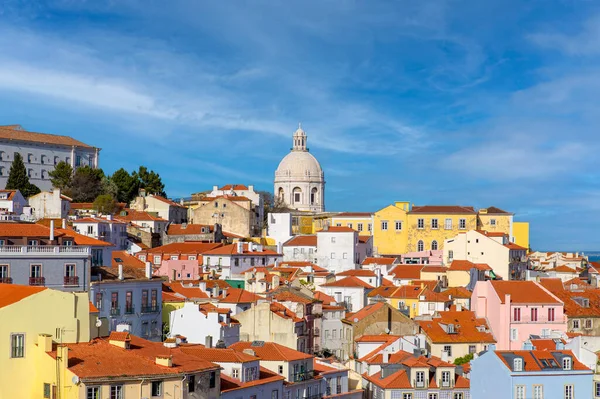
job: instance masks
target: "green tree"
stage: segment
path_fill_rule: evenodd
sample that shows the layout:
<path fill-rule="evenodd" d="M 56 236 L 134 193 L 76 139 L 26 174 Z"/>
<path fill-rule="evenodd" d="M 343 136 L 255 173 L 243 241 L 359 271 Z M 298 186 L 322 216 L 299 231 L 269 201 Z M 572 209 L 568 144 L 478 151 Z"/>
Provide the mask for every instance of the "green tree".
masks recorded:
<path fill-rule="evenodd" d="M 260 191 L 258 192 L 263 198 L 263 218 L 264 226 L 267 226 L 268 222 L 268 213 L 289 213 L 290 210 L 282 199 L 278 197 L 274 197 L 273 194 L 267 191 Z"/>
<path fill-rule="evenodd" d="M 473 354 L 468 354 L 464 356 L 456 358 L 454 362 L 455 365 L 462 365 L 466 363 L 469 363 L 472 359 L 473 361 Z"/>
<path fill-rule="evenodd" d="M 129 203 L 137 196 L 139 189 L 139 181 L 135 175 L 135 171 L 133 176 L 128 172 L 122 168 L 113 173 L 110 179 L 115 185 L 117 188 L 117 192 L 116 199 L 120 202 Z"/>
<path fill-rule="evenodd" d="M 102 193 L 105 194 L 109 195 L 114 199 L 116 199 L 118 195 L 118 188 L 114 182 L 109 178 L 111 177 L 104 176 L 101 183 L 102 185 Z"/>
<path fill-rule="evenodd" d="M 99 212 L 105 214 L 109 214 L 111 215 L 117 212 L 119 208 L 116 200 L 111 195 L 107 194 L 102 194 L 97 197 L 94 202 L 94 209 Z"/>
<path fill-rule="evenodd" d="M 70 164 L 64 161 L 60 161 L 55 167 L 53 171 L 49 172 L 49 173 L 53 187 L 58 188 L 62 190 L 67 190 L 71 187 L 73 176 L 73 169 Z"/>
<path fill-rule="evenodd" d="M 104 174 L 101 169 L 94 169 L 88 166 L 78 167 L 74 174 L 71 186 L 71 196 L 74 202 L 93 202 L 98 196 L 102 194 L 102 181 Z"/>
<path fill-rule="evenodd" d="M 8 179 L 5 188 L 12 190 L 19 190 L 24 197 L 27 198 L 40 192 L 40 189 L 36 186 L 30 183 L 26 168 L 24 164 L 23 159 L 20 153 L 15 153 L 15 157 L 11 166 Z"/>
<path fill-rule="evenodd" d="M 144 166 L 140 166 L 138 172 L 134 172 L 133 174 L 139 181 L 139 187 L 145 189 L 147 194 L 154 194 L 159 195 L 165 197 L 167 196 L 164 190 L 166 186 L 163 184 L 159 174 L 151 170 L 150 171 Z"/>

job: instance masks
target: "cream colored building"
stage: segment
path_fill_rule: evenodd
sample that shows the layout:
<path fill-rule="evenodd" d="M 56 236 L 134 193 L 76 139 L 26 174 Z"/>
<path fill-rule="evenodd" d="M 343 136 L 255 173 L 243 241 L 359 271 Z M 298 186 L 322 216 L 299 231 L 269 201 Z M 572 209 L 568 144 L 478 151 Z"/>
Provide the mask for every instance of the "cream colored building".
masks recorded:
<path fill-rule="evenodd" d="M 325 181 L 323 171 L 318 161 L 309 151 L 307 147 L 307 136 L 300 126 L 293 134 L 293 144 L 292 151 L 282 159 L 275 173 L 274 188 L 274 197 L 279 199 L 286 204 L 289 208 L 301 211 L 323 212 L 325 209 Z"/>
<path fill-rule="evenodd" d="M 240 196 L 223 196 L 219 197 L 210 197 L 198 198 L 196 204 L 191 206 L 191 222 L 195 224 L 210 225 L 220 224 L 223 231 L 244 237 L 259 236 L 260 234 L 259 216 L 254 209 L 252 201 L 249 198 Z"/>
<path fill-rule="evenodd" d="M 130 205 L 130 209 L 147 212 L 155 214 L 171 223 L 179 224 L 187 222 L 187 208 L 184 206 L 173 201 L 158 195 L 146 195 L 145 190 L 140 190 L 140 195 L 133 200 Z"/>
<path fill-rule="evenodd" d="M 373 235 L 373 214 L 366 212 L 344 212 L 331 216 L 330 226 L 344 227 L 348 227 L 357 231 L 358 231 L 359 235 Z"/>

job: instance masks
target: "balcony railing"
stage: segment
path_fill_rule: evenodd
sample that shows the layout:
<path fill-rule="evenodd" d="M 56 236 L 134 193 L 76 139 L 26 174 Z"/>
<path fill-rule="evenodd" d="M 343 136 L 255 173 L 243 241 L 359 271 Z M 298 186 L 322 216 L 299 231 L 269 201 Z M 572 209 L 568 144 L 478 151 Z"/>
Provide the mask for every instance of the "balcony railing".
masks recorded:
<path fill-rule="evenodd" d="M 120 314 L 120 308 L 116 307 L 117 308 L 111 308 L 110 311 L 110 316 L 119 316 Z"/>
<path fill-rule="evenodd" d="M 134 306 L 126 306 L 125 310 L 125 314 L 133 314 L 135 313 L 135 309 Z"/>
<path fill-rule="evenodd" d="M 563 320 L 559 316 L 555 317 L 551 320 L 547 317 L 542 317 L 538 316 L 536 320 L 531 320 L 533 319 L 529 316 L 522 316 L 521 315 L 520 320 L 511 320 L 511 323 L 517 324 L 520 323 L 554 323 L 563 324 Z"/>
<path fill-rule="evenodd" d="M 64 286 L 78 286 L 79 284 L 79 277 L 77 276 L 65 276 L 64 279 Z"/>
<path fill-rule="evenodd" d="M 291 382 L 297 382 L 306 381 L 314 378 L 314 371 L 312 370 L 308 370 L 310 371 L 305 371 L 291 374 Z"/>
<path fill-rule="evenodd" d="M 44 286 L 45 284 L 45 278 L 43 277 L 30 277 L 29 280 L 29 285 L 34 286 Z"/>
<path fill-rule="evenodd" d="M 1 278 L 0 279 L 0 283 L 7 284 L 12 284 L 13 281 L 11 277 L 3 277 Z"/>
<path fill-rule="evenodd" d="M 439 381 L 439 387 L 444 388 L 453 388 L 453 381 L 443 381 L 441 378 Z"/>
<path fill-rule="evenodd" d="M 419 381 L 413 380 L 413 386 L 416 388 L 427 388 L 427 386 L 426 381 Z"/>
<path fill-rule="evenodd" d="M 141 311 L 143 313 L 157 313 L 159 312 L 159 308 L 158 305 L 149 305 L 145 306 L 142 306 Z"/>
<path fill-rule="evenodd" d="M 341 394 L 342 392 L 342 386 L 340 385 L 336 385 L 336 394 Z"/>
<path fill-rule="evenodd" d="M 89 246 L 69 246 L 47 245 L 40 246 L 40 245 L 33 246 L 17 245 L 2 245 L 0 248 L 0 254 L 9 254 L 13 255 L 22 254 L 37 254 L 72 255 L 85 254 L 89 255 L 91 252 Z"/>

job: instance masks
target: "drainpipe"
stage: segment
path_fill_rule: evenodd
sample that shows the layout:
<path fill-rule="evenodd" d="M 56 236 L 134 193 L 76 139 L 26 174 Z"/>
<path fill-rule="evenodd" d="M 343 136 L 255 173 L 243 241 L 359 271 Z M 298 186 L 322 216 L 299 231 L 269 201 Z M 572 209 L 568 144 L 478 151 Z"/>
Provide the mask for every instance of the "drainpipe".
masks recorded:
<path fill-rule="evenodd" d="M 182 379 L 180 384 L 181 386 L 181 390 L 180 399 L 183 399 L 184 395 L 184 382 L 186 379 L 188 377 L 184 375 Z"/>
<path fill-rule="evenodd" d="M 140 398 L 144 397 L 143 396 L 142 394 L 143 390 L 143 385 L 145 380 L 143 378 L 140 383 Z"/>

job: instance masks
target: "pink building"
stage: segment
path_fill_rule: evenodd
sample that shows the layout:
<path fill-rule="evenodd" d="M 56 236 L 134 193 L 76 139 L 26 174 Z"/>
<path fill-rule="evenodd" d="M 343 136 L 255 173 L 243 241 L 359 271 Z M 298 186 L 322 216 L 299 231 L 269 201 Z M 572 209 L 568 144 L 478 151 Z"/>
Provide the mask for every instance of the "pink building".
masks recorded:
<path fill-rule="evenodd" d="M 530 281 L 488 281 L 478 281 L 471 296 L 471 308 L 478 318 L 487 318 L 489 325 L 496 340 L 498 350 L 520 350 L 524 341 L 528 339 L 531 334 L 550 337 L 552 333 L 565 333 L 567 328 L 567 321 L 563 311 L 564 304 L 561 300 L 536 282 Z"/>
<path fill-rule="evenodd" d="M 410 252 L 400 255 L 400 263 L 405 264 L 420 264 L 439 265 L 443 265 L 443 250 L 426 250 L 428 251 Z"/>
<path fill-rule="evenodd" d="M 153 274 L 156 276 L 164 276 L 168 277 L 169 281 L 180 280 L 200 280 L 198 260 L 163 260 L 159 268 L 155 270 Z"/>

